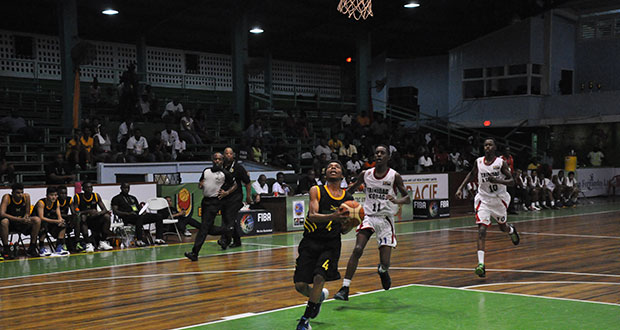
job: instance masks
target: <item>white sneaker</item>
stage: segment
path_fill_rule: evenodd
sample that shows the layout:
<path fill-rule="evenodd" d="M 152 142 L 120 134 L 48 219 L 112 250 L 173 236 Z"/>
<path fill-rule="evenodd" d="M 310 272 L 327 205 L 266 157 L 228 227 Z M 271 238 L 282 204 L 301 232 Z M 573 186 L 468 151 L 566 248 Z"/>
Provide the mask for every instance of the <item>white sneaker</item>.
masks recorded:
<path fill-rule="evenodd" d="M 40 257 L 44 257 L 51 256 L 51 254 L 52 254 L 50 250 L 45 248 L 46 247 L 42 247 L 41 249 L 40 247 Z"/>
<path fill-rule="evenodd" d="M 113 248 L 107 241 L 103 240 L 101 240 L 98 249 L 101 250 L 112 250 Z"/>
<path fill-rule="evenodd" d="M 191 237 L 192 235 L 192 233 L 187 229 L 186 229 L 183 235 L 187 237 Z"/>
<path fill-rule="evenodd" d="M 161 239 L 155 239 L 153 243 L 157 245 L 162 245 L 166 244 L 165 240 Z"/>
<path fill-rule="evenodd" d="M 85 248 L 84 252 L 89 253 L 93 253 L 94 251 L 94 245 L 91 243 L 87 243 L 85 247 Z"/>

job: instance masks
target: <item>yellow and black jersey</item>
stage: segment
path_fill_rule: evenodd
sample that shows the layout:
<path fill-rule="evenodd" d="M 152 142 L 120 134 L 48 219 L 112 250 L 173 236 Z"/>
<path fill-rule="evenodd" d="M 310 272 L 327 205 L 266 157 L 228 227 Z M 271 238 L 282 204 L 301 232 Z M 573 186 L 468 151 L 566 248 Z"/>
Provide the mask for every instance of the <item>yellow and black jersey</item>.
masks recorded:
<path fill-rule="evenodd" d="M 60 207 L 61 214 L 67 215 L 68 213 L 69 215 L 70 206 L 72 202 L 72 199 L 68 197 L 62 201 L 61 198 L 58 198 L 58 202 Z"/>
<path fill-rule="evenodd" d="M 304 237 L 313 238 L 311 239 L 327 240 L 341 237 L 340 236 L 341 230 L 341 223 L 332 221 L 317 223 L 310 221 L 307 215 L 304 224 Z M 353 197 L 342 188 L 342 193 L 339 198 L 334 198 L 326 186 L 322 185 L 317 186 L 319 203 L 319 207 L 318 214 L 330 214 L 336 212 L 342 203 L 348 200 L 353 200 Z"/>
<path fill-rule="evenodd" d="M 31 216 L 38 216 L 38 212 L 37 209 L 39 204 L 42 203 L 44 206 L 44 217 L 50 219 L 57 219 L 57 217 L 56 210 L 60 202 L 56 201 L 52 204 L 48 206 L 47 201 L 46 203 L 46 198 L 42 198 L 36 203 L 35 204 L 31 214 Z"/>
<path fill-rule="evenodd" d="M 18 217 L 24 217 L 30 210 L 30 205 L 26 205 L 26 198 L 22 197 L 21 201 L 16 201 L 13 197 L 13 196 L 9 194 L 9 203 L 7 206 L 6 213 L 13 216 Z"/>
<path fill-rule="evenodd" d="M 90 197 L 86 198 L 84 193 L 79 193 L 73 198 L 76 202 L 77 208 L 81 211 L 90 210 L 92 209 L 97 210 L 97 206 L 100 199 L 100 196 L 96 193 L 92 193 Z"/>

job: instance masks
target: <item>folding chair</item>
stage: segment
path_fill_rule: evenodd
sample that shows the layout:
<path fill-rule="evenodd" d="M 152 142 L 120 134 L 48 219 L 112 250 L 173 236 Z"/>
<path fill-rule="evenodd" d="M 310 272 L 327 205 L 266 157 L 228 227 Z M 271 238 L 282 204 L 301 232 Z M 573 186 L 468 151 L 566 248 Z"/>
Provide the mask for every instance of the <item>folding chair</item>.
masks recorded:
<path fill-rule="evenodd" d="M 167 201 L 165 198 L 158 197 L 154 197 L 147 200 L 148 209 L 152 211 L 157 211 L 165 209 L 167 210 L 167 218 L 164 219 L 163 222 L 164 225 L 172 225 L 175 229 L 178 238 L 180 243 L 182 241 L 181 236 L 177 227 L 178 220 L 173 218 L 172 214 Z M 174 235 L 175 232 L 166 232 L 162 235 Z"/>

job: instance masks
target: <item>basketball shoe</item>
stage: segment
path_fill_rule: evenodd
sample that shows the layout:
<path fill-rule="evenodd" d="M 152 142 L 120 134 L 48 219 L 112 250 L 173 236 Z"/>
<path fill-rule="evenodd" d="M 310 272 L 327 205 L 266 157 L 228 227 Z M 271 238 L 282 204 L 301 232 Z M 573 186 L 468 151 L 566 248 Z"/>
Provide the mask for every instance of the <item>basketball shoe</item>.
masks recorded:
<path fill-rule="evenodd" d="M 515 226 L 514 225 L 510 225 L 513 230 L 513 233 L 509 235 L 514 245 L 518 245 L 520 241 L 520 237 Z"/>
<path fill-rule="evenodd" d="M 384 290 L 389 290 L 391 286 L 391 279 L 387 270 L 385 272 L 381 272 L 381 265 L 378 265 L 378 273 L 381 279 L 382 286 Z"/>
<path fill-rule="evenodd" d="M 482 278 L 485 277 L 486 273 L 485 269 L 485 265 L 481 263 L 475 268 L 475 273 L 480 277 Z"/>
<path fill-rule="evenodd" d="M 339 300 L 348 301 L 349 289 L 349 287 L 347 286 L 342 286 L 339 291 L 334 295 L 334 299 Z"/>

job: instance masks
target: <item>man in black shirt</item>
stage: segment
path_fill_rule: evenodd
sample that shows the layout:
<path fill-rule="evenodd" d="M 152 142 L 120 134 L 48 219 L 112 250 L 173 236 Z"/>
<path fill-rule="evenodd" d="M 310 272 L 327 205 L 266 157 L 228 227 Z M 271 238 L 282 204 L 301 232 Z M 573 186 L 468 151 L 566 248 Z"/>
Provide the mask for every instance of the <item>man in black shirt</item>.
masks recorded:
<path fill-rule="evenodd" d="M 74 172 L 69 165 L 64 159 L 64 155 L 61 153 L 57 153 L 55 161 L 45 166 L 46 180 L 46 184 L 62 184 L 69 183 L 73 182 L 76 178 Z"/>
<path fill-rule="evenodd" d="M 197 261 L 200 250 L 208 234 L 215 235 L 221 235 L 224 231 L 220 228 L 213 227 L 215 216 L 223 209 L 224 203 L 224 199 L 231 194 L 237 189 L 237 185 L 232 174 L 223 168 L 224 161 L 222 153 L 217 152 L 212 155 L 213 168 L 206 168 L 203 172 L 199 182 L 199 188 L 203 190 L 203 199 L 201 203 L 202 216 L 202 222 L 193 247 L 191 252 L 185 252 L 185 256 L 192 261 Z M 223 249 L 225 247 L 220 243 Z"/>
<path fill-rule="evenodd" d="M 4 249 L 1 256 L 3 259 L 10 258 L 8 239 L 9 232 L 18 232 L 26 235 L 30 235 L 31 239 L 31 243 L 27 251 L 27 255 L 31 257 L 38 257 L 39 255 L 36 249 L 36 239 L 40 230 L 41 220 L 35 216 L 30 216 L 30 195 L 24 192 L 23 184 L 19 183 L 14 183 L 11 187 L 13 193 L 4 195 L 0 204 L 0 235 Z"/>
<path fill-rule="evenodd" d="M 128 183 L 122 183 L 120 187 L 121 193 L 113 197 L 111 201 L 112 210 L 118 217 L 122 219 L 125 224 L 131 224 L 135 225 L 136 242 L 136 246 L 141 247 L 146 246 L 146 244 L 143 240 L 143 224 L 155 223 L 156 229 L 156 238 L 154 241 L 155 244 L 167 244 L 163 239 L 163 218 L 160 214 L 152 213 L 147 213 L 139 214 L 140 208 L 140 204 L 136 197 L 129 194 L 130 186 Z"/>
<path fill-rule="evenodd" d="M 252 203 L 251 192 L 252 191 L 250 179 L 248 173 L 244 167 L 236 162 L 235 157 L 235 153 L 231 147 L 227 147 L 224 151 L 224 168 L 232 174 L 238 187 L 231 195 L 224 200 L 224 204 L 222 212 L 223 226 L 227 231 L 220 240 L 223 250 L 227 247 L 231 240 L 232 235 L 232 243 L 230 247 L 241 247 L 241 241 L 239 232 L 235 222 L 239 211 L 243 205 L 242 201 L 243 197 L 242 184 L 246 189 L 246 203 L 250 204 Z"/>
<path fill-rule="evenodd" d="M 348 213 L 338 208 L 342 203 L 353 199 L 352 195 L 347 193 L 345 189 L 339 188 L 343 177 L 343 165 L 338 161 L 332 161 L 327 164 L 326 171 L 326 185 L 314 186 L 309 190 L 310 198 L 309 211 L 304 224 L 303 238 L 298 247 L 299 256 L 296 261 L 296 267 L 294 275 L 295 289 L 309 299 L 304 315 L 300 320 L 297 329 L 310 329 L 309 319 L 314 318 L 318 315 L 322 301 L 326 299 L 329 293 L 324 287 L 325 282 L 340 279 L 340 275 L 338 271 L 338 263 L 341 247 L 341 222 L 349 217 Z"/>

